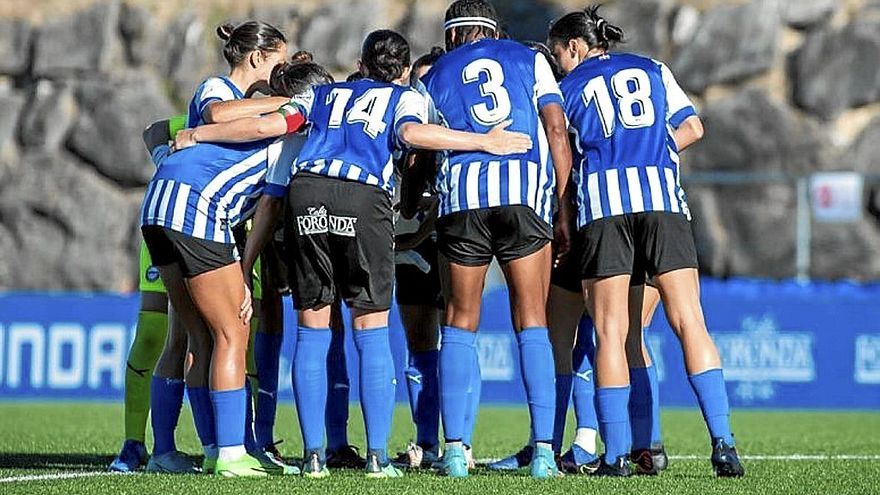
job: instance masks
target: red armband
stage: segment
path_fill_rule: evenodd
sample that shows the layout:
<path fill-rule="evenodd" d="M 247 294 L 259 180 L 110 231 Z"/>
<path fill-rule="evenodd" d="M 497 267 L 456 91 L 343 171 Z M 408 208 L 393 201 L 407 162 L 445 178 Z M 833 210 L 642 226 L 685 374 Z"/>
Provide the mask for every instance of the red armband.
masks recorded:
<path fill-rule="evenodd" d="M 287 126 L 286 134 L 290 134 L 298 132 L 305 126 L 306 120 L 302 113 L 298 112 L 291 113 L 283 112 Z"/>

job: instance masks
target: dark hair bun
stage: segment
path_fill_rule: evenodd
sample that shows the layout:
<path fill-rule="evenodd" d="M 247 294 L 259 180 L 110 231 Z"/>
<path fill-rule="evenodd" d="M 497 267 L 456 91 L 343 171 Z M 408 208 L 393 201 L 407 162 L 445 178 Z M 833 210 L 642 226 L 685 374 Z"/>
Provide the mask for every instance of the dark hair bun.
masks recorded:
<path fill-rule="evenodd" d="M 431 48 L 429 55 L 434 58 L 438 58 L 446 53 L 446 51 L 443 47 L 437 46 L 435 46 Z"/>
<path fill-rule="evenodd" d="M 216 31 L 217 35 L 224 41 L 228 41 L 232 36 L 236 28 L 230 23 L 226 23 L 219 26 Z"/>
<path fill-rule="evenodd" d="M 300 50 L 291 56 L 291 63 L 295 64 L 300 63 L 309 63 L 313 62 L 314 58 L 312 53 L 308 51 L 304 50 Z"/>

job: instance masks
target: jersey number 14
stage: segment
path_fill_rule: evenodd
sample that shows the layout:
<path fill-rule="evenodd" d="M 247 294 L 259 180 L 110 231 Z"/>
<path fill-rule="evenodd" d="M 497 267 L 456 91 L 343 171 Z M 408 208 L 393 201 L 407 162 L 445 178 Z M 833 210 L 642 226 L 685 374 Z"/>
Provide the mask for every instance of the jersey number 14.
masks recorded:
<path fill-rule="evenodd" d="M 350 109 L 346 112 L 349 102 L 353 95 L 353 90 L 345 88 L 334 88 L 327 97 L 327 104 L 333 103 L 328 124 L 329 128 L 340 128 L 344 120 L 350 125 L 363 124 L 365 133 L 374 139 L 385 131 L 387 125 L 384 120 L 393 92 L 393 88 L 389 87 L 369 89 L 353 103 Z"/>
<path fill-rule="evenodd" d="M 581 97 L 588 108 L 595 100 L 606 139 L 613 134 L 617 116 L 625 128 L 632 129 L 651 127 L 655 121 L 655 109 L 651 99 L 651 85 L 649 76 L 644 70 L 635 68 L 620 70 L 611 79 L 611 86 L 618 101 L 619 115 L 616 116 L 609 88 L 603 76 L 598 76 L 589 81 L 585 87 Z"/>

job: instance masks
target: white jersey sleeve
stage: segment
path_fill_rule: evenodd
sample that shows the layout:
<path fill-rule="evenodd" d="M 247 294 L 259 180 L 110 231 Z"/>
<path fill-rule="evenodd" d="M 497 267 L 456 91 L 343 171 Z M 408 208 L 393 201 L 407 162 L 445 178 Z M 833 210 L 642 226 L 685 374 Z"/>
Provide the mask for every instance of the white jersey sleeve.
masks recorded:
<path fill-rule="evenodd" d="M 196 98 L 196 103 L 199 117 L 204 120 L 205 111 L 209 104 L 218 101 L 231 101 L 237 98 L 228 84 L 218 77 L 213 77 L 206 80 L 203 84 Z"/>
<path fill-rule="evenodd" d="M 544 55 L 540 53 L 536 53 L 535 58 L 535 96 L 539 110 L 545 106 L 552 103 L 563 104 L 563 98 L 561 90 L 556 80 L 552 69 Z"/>
<path fill-rule="evenodd" d="M 409 122 L 413 122 L 423 124 L 428 122 L 428 106 L 427 101 L 424 96 L 417 91 L 412 89 L 408 89 L 402 93 L 395 108 L 394 121 L 394 127 L 397 131 L 402 124 Z"/>
<path fill-rule="evenodd" d="M 291 98 L 290 102 L 284 105 L 279 111 L 283 114 L 288 115 L 294 113 L 301 113 L 306 120 L 308 119 L 313 107 L 315 98 L 315 92 L 313 88 L 311 88 L 305 92 Z"/>
<path fill-rule="evenodd" d="M 659 65 L 663 82 L 666 92 L 667 107 L 666 122 L 673 128 L 677 128 L 688 118 L 697 114 L 695 107 L 687 95 L 677 82 L 671 71 L 664 63 L 654 61 Z"/>
<path fill-rule="evenodd" d="M 293 166 L 307 138 L 305 133 L 287 135 L 277 140 L 268 147 L 268 168 L 266 176 L 266 187 L 263 194 L 282 199 L 292 178 Z"/>

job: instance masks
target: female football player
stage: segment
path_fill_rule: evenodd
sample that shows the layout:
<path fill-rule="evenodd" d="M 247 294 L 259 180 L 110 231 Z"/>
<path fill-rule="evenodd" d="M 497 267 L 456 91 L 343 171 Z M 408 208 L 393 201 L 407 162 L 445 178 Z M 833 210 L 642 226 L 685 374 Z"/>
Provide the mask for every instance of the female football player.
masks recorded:
<path fill-rule="evenodd" d="M 631 446 L 629 413 L 630 381 L 625 345 L 629 318 L 628 299 L 631 280 L 645 273 L 656 282 L 670 323 L 682 345 L 687 371 L 708 427 L 713 450 L 711 460 L 717 476 L 740 476 L 744 473 L 736 453 L 729 423 L 729 407 L 718 352 L 706 329 L 700 304 L 696 252 L 690 224 L 690 213 L 679 181 L 679 153 L 702 137 L 702 126 L 693 106 L 668 69 L 660 62 L 630 54 L 608 53 L 610 47 L 624 38 L 621 30 L 597 14 L 598 6 L 563 16 L 550 29 L 549 44 L 567 77 L 562 82 L 566 111 L 576 135 L 581 160 L 578 166 L 578 235 L 583 243 L 581 262 L 584 295 L 592 309 L 596 331 L 597 409 L 606 450 L 596 475 L 625 476 L 631 473 L 627 460 Z"/>
<path fill-rule="evenodd" d="M 125 440 L 119 454 L 109 466 L 110 471 L 127 473 L 136 471 L 147 463 L 148 457 L 145 442 L 146 424 L 150 410 L 152 373 L 163 347 L 169 328 L 168 301 L 166 291 L 148 253 L 146 246 L 142 243 L 140 251 L 139 278 L 140 305 L 135 336 L 127 357 L 124 396 L 124 412 Z M 149 134 L 156 133 L 158 140 L 166 142 L 174 138 L 177 131 L 185 127 L 187 116 L 178 116 L 154 128 Z M 176 446 L 172 443 L 162 446 L 161 441 L 169 439 L 165 437 L 160 441 L 159 454 L 176 451 Z M 172 313 L 172 325 L 183 325 Z M 174 333 L 184 338 L 186 330 L 180 329 Z M 164 418 L 171 418 L 176 424 L 177 418 L 169 414 Z M 190 464 L 181 464 L 187 471 L 191 470 Z M 170 408 L 179 413 L 180 406 Z M 170 455 L 179 457 L 176 453 Z"/>
<path fill-rule="evenodd" d="M 431 100 L 451 129 L 482 131 L 511 118 L 516 129 L 527 133 L 540 145 L 530 151 L 497 158 L 483 153 L 449 153 L 436 178 L 440 201 L 437 226 L 439 250 L 449 261 L 449 291 L 440 354 L 441 409 L 445 435 L 444 474 L 454 477 L 468 477 L 468 469 L 462 442 L 466 434 L 467 392 L 480 374 L 475 345 L 484 281 L 491 260 L 496 257 L 504 272 L 510 292 L 512 322 L 517 336 L 536 447 L 530 460 L 532 477 L 545 478 L 557 475 L 552 446 L 555 401 L 553 358 L 547 329 L 546 302 L 550 279 L 553 201 L 563 199 L 572 165 L 561 95 L 550 65 L 543 56 L 516 42 L 499 39 L 499 20 L 493 5 L 485 0 L 458 0 L 447 9 L 445 26 L 447 53 L 423 79 Z M 557 232 L 560 245 L 567 246 L 568 205 L 563 205 Z"/>
<path fill-rule="evenodd" d="M 394 189 L 393 156 L 399 145 L 432 149 L 478 149 L 499 154 L 531 148 L 531 141 L 527 136 L 506 132 L 503 125 L 486 134 L 458 132 L 425 123 L 426 104 L 418 93 L 401 85 L 409 76 L 409 46 L 405 39 L 395 32 L 384 30 L 371 33 L 364 42 L 360 66 L 365 79 L 355 82 L 324 85 L 295 98 L 277 113 L 256 119 L 243 119 L 225 124 L 203 126 L 177 136 L 182 144 L 204 141 L 244 142 L 297 132 L 307 123 L 311 124 L 308 139 L 299 154 L 288 197 L 289 205 L 285 237 L 288 244 L 293 294 L 299 317 L 297 349 L 293 366 L 295 393 L 305 445 L 304 475 L 323 478 L 329 474 L 324 463 L 324 416 L 327 392 L 326 358 L 332 334 L 329 329 L 330 305 L 339 294 L 352 310 L 355 341 L 360 359 L 360 397 L 367 434 L 368 452 L 365 470 L 368 477 L 397 477 L 402 473 L 388 462 L 387 445 L 394 400 L 393 370 L 387 324 L 393 273 L 393 243 L 391 197 Z M 262 246 L 257 243 L 245 253 L 245 267 Z"/>
<path fill-rule="evenodd" d="M 415 198 L 406 198 L 413 203 L 412 208 L 401 207 L 401 215 L 395 223 L 395 295 L 407 340 L 407 367 L 404 373 L 413 422 L 416 429 L 416 441 L 409 444 L 406 450 L 395 459 L 395 465 L 406 468 L 428 468 L 439 460 L 439 383 L 438 366 L 439 324 L 440 313 L 443 308 L 434 224 L 437 212 L 437 198 L 427 191 Z M 415 177 L 409 172 L 419 173 L 434 166 L 411 165 L 405 161 L 398 166 L 402 177 L 401 189 L 425 191 L 427 179 L 423 174 Z M 412 66 L 411 84 L 416 87 L 422 77 L 445 52 L 444 48 L 434 47 L 431 52 L 417 59 Z M 418 152 L 403 158 L 436 160 L 434 153 Z M 411 180 L 420 183 L 410 185 Z"/>
<path fill-rule="evenodd" d="M 147 192 L 142 217 L 142 230 L 152 257 L 168 290 L 172 305 L 180 314 L 188 333 L 193 360 L 187 379 L 198 432 L 206 451 L 205 468 L 227 476 L 281 474 L 286 469 L 273 463 L 263 463 L 243 453 L 245 416 L 240 417 L 240 425 L 233 425 L 244 408 L 244 351 L 247 347 L 248 332 L 240 329 L 241 319 L 224 305 L 240 294 L 239 306 L 244 299 L 243 286 L 219 296 L 217 287 L 229 287 L 240 273 L 231 242 L 231 230 L 248 205 L 228 187 L 241 184 L 242 177 L 229 177 L 220 173 L 216 167 L 233 164 L 243 167 L 255 164 L 245 161 L 259 149 L 242 147 L 238 149 L 201 149 L 165 157 Z M 217 32 L 225 40 L 224 55 L 232 69 L 228 77 L 209 78 L 199 87 L 189 107 L 189 128 L 204 122 L 269 112 L 279 101 L 254 100 L 243 105 L 229 104 L 242 98 L 252 86 L 267 80 L 272 69 L 286 58 L 286 40 L 277 29 L 264 23 L 248 22 L 234 28 L 225 24 Z M 155 370 L 161 381 L 165 373 L 182 373 L 173 357 L 180 352 L 177 346 L 167 346 Z M 159 398 L 183 393 L 168 387 L 154 387 L 153 396 Z M 164 409 L 153 400 L 154 419 Z M 256 167 L 247 170 L 261 170 L 259 161 Z"/>

